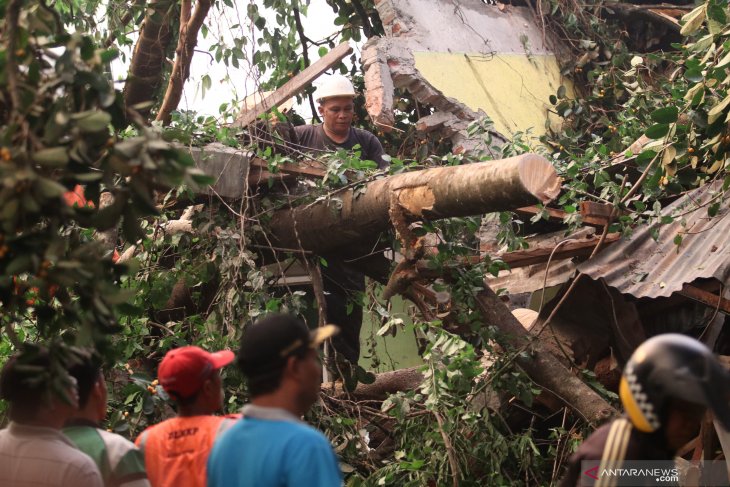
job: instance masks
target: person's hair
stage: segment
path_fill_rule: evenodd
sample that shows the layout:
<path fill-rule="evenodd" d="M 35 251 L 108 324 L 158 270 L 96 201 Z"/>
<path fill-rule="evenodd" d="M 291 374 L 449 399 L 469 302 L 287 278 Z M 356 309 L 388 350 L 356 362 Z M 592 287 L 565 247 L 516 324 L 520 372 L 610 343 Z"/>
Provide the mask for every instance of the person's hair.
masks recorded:
<path fill-rule="evenodd" d="M 51 361 L 47 348 L 39 348 L 32 351 L 25 351 L 11 357 L 3 368 L 0 377 L 0 397 L 9 403 L 8 415 L 11 420 L 23 422 L 35 419 L 43 408 L 47 407 L 50 394 L 50 369 Z M 31 367 L 34 371 L 29 371 L 26 367 Z"/>
<path fill-rule="evenodd" d="M 306 348 L 301 348 L 289 355 L 274 367 L 262 373 L 251 373 L 246 375 L 249 393 L 252 397 L 256 397 L 276 391 L 280 387 L 286 365 L 289 357 L 295 357 L 299 359 L 304 358 L 310 349 Z"/>
<path fill-rule="evenodd" d="M 78 405 L 80 409 L 84 408 L 88 402 L 92 390 L 94 386 L 100 378 L 101 370 L 101 361 L 92 353 L 81 357 L 78 363 L 72 366 L 69 370 L 69 374 L 77 380 L 78 396 L 79 401 Z"/>
<path fill-rule="evenodd" d="M 202 389 L 203 388 L 199 389 L 191 395 L 186 397 L 182 397 L 173 392 L 169 392 L 168 395 L 176 407 L 187 407 L 193 405 L 196 401 L 199 396 Z"/>
<path fill-rule="evenodd" d="M 284 371 L 289 357 L 295 356 L 299 359 L 305 357 L 309 349 L 305 346 L 293 351 L 285 357 L 277 360 L 277 357 L 272 357 L 270 363 L 263 365 L 263 368 L 255 369 L 244 367 L 241 361 L 241 355 L 239 352 L 236 363 L 246 380 L 250 397 L 256 397 L 273 392 L 280 387 Z M 300 321 L 291 315 L 283 314 L 272 314 L 263 318 L 271 322 L 294 321 Z M 252 322 L 247 326 L 254 326 Z"/>

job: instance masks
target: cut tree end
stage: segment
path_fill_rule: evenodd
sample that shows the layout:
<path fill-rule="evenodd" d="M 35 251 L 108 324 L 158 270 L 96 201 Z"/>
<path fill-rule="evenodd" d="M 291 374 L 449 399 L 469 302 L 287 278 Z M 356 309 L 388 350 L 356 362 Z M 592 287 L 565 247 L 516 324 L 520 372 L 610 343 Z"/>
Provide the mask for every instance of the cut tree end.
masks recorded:
<path fill-rule="evenodd" d="M 545 204 L 553 200 L 559 195 L 561 188 L 561 180 L 552 164 L 548 160 L 541 156 L 534 154 L 526 154 L 521 157 L 519 167 L 519 171 L 521 180 L 527 190 L 537 198 L 541 202 Z"/>

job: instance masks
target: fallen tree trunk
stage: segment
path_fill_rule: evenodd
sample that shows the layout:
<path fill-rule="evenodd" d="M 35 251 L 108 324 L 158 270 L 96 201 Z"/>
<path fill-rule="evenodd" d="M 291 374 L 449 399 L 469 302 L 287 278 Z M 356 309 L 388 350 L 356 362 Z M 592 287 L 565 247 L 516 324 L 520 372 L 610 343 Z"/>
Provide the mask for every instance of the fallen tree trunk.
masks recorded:
<path fill-rule="evenodd" d="M 568 406 L 594 425 L 602 423 L 617 413 L 615 409 L 577 377 L 554 356 L 544 349 L 539 339 L 530 335 L 495 293 L 485 283 L 485 289 L 477 295 L 476 303 L 487 324 L 497 327 L 503 333 L 500 345 L 507 349 L 526 350 L 528 355 L 518 354 L 515 361 L 535 383 L 557 397 Z"/>
<path fill-rule="evenodd" d="M 364 187 L 344 190 L 305 206 L 277 211 L 272 218 L 270 232 L 278 246 L 285 248 L 311 250 L 320 254 L 336 248 L 374 238 L 391 226 L 389 211 L 392 204 L 397 204 L 404 215 L 416 219 L 425 218 L 432 219 L 466 216 L 512 209 L 552 200 L 560 191 L 560 179 L 551 164 L 539 155 L 525 154 L 514 158 L 449 167 L 441 167 L 400 174 L 368 183 Z"/>
<path fill-rule="evenodd" d="M 335 383 L 335 388 L 332 390 L 329 383 L 322 384 L 322 390 L 329 393 L 336 397 L 347 395 L 353 396 L 360 400 L 384 400 L 390 395 L 400 391 L 409 391 L 417 389 L 424 380 L 424 375 L 419 371 L 420 367 L 411 367 L 377 374 L 374 382 L 370 384 L 359 383 L 353 392 L 349 393 L 344 390 L 341 383 Z"/>

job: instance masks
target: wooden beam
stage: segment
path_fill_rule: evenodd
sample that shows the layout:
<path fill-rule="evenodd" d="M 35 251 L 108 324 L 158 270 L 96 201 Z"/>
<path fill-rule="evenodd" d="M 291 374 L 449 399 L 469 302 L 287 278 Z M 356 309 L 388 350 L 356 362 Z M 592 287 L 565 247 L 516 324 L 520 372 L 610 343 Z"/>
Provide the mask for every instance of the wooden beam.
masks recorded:
<path fill-rule="evenodd" d="M 542 247 L 505 253 L 492 256 L 500 259 L 509 265 L 511 269 L 547 262 L 555 247 Z M 601 239 L 597 236 L 591 236 L 590 238 L 580 241 L 568 242 L 560 246 L 553 254 L 553 261 L 561 260 L 574 257 L 588 257 Z M 426 259 L 417 261 L 416 267 L 420 277 L 438 277 L 442 273 L 429 268 L 429 263 Z M 474 255 L 461 259 L 451 266 L 455 267 L 479 263 L 484 258 Z M 620 233 L 610 233 L 605 237 L 604 244 L 610 244 L 620 239 Z"/>
<path fill-rule="evenodd" d="M 496 256 L 511 266 L 509 268 L 517 268 L 539 263 L 546 262 L 555 248 L 537 248 L 510 252 Z M 588 257 L 601 239 L 597 236 L 582 241 L 568 242 L 562 245 L 554 252 L 553 257 L 554 261 L 575 257 Z M 610 233 L 605 237 L 604 244 L 609 244 L 620 240 L 620 233 Z"/>
<path fill-rule="evenodd" d="M 301 93 L 311 82 L 317 78 L 328 69 L 338 64 L 342 59 L 354 51 L 346 41 L 333 49 L 324 56 L 294 77 L 259 103 L 252 109 L 241 113 L 231 127 L 246 127 L 254 121 L 261 115 L 272 109 L 277 107 L 289 99 Z"/>
<path fill-rule="evenodd" d="M 730 314 L 730 300 L 723 298 L 716 294 L 699 288 L 690 284 L 684 284 L 682 290 L 677 293 L 681 295 L 704 304 L 712 308 L 718 309 L 724 313 Z"/>
<path fill-rule="evenodd" d="M 289 174 L 273 173 L 267 170 L 258 168 L 252 168 L 247 179 L 249 187 L 258 186 L 263 184 L 267 184 L 270 179 L 279 182 L 295 181 L 295 176 Z"/>
<path fill-rule="evenodd" d="M 584 224 L 601 227 L 605 226 L 608 220 L 607 216 L 588 214 L 584 214 L 581 207 L 581 218 Z M 559 222 L 563 222 L 564 220 L 569 214 L 562 210 L 549 207 L 545 208 L 549 216 L 549 220 Z M 541 212 L 543 210 L 535 206 L 527 206 L 516 209 L 515 211 L 518 215 L 527 216 L 532 216 Z M 601 205 L 603 206 L 609 207 L 609 205 Z M 591 206 L 592 211 L 595 207 Z M 595 204 L 601 206 L 597 203 Z"/>
<path fill-rule="evenodd" d="M 324 165 L 316 161 L 301 161 L 298 163 L 281 163 L 277 165 L 279 172 L 299 176 L 313 176 L 319 178 L 325 177 L 327 171 Z M 250 160 L 250 166 L 266 170 L 270 170 L 269 163 L 263 159 L 253 156 Z"/>

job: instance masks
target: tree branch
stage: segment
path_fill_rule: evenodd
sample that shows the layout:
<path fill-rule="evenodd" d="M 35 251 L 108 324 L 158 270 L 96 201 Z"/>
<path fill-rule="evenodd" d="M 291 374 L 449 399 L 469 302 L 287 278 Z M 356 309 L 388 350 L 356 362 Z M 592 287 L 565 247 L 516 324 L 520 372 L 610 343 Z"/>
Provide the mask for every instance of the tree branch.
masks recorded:
<path fill-rule="evenodd" d="M 15 54 L 19 19 L 22 2 L 21 0 L 11 0 L 7 6 L 6 13 L 5 32 L 7 36 L 7 47 L 6 66 L 5 70 L 10 94 L 11 112 L 13 118 L 20 117 L 20 107 L 21 103 L 19 91 L 19 84 L 17 76 L 18 70 Z"/>
<path fill-rule="evenodd" d="M 308 54 L 308 47 L 307 43 L 308 39 L 304 32 L 299 9 L 294 6 L 298 3 L 294 0 L 293 3 L 293 13 L 298 34 L 303 52 L 303 57 L 305 68 L 310 66 L 310 62 Z M 319 123 L 321 122 L 317 112 L 311 92 L 308 96 L 309 102 L 313 118 Z"/>
<path fill-rule="evenodd" d="M 133 5 L 129 7 L 129 8 L 121 19 L 120 18 L 119 27 L 123 28 L 127 26 L 134 18 L 136 11 L 134 7 L 138 7 L 144 5 L 144 0 L 135 0 Z M 109 48 L 113 43 L 115 39 L 114 31 L 110 30 L 109 34 L 103 43 L 104 47 Z"/>
<path fill-rule="evenodd" d="M 162 83 L 165 54 L 172 39 L 171 27 L 174 10 L 173 0 L 149 0 L 146 6 L 147 11 L 139 33 L 139 38 L 135 46 L 129 70 L 128 79 L 124 86 L 124 101 L 127 109 L 153 100 L 158 89 Z M 144 123 L 149 112 L 150 107 L 141 108 Z M 132 113 L 127 111 L 128 116 Z"/>
<path fill-rule="evenodd" d="M 166 125 L 170 123 L 171 112 L 177 108 L 182 97 L 184 85 L 190 74 L 190 66 L 197 42 L 198 33 L 211 7 L 211 0 L 197 0 L 194 12 L 191 16 L 191 0 L 183 0 L 180 17 L 180 32 L 175 60 L 162 105 L 155 120 L 161 121 Z"/>
<path fill-rule="evenodd" d="M 369 38 L 373 36 L 373 28 L 370 22 L 369 16 L 367 14 L 360 0 L 352 0 L 352 4 L 361 19 L 362 23 L 363 32 L 365 36 Z"/>

